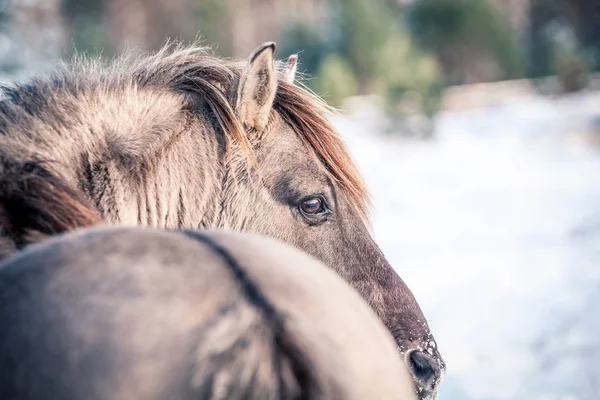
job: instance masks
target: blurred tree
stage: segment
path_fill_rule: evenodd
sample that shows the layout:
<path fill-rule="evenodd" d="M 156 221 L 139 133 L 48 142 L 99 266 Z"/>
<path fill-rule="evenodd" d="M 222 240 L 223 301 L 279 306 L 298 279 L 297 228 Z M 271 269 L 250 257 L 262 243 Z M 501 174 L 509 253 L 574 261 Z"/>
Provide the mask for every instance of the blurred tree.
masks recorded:
<path fill-rule="evenodd" d="M 12 11 L 7 2 L 0 2 L 0 43 L 3 43 L 0 47 L 0 72 L 9 74 L 14 72 L 19 66 L 17 60 L 11 56 L 11 42 L 9 38 L 10 32 L 10 23 L 12 15 Z"/>
<path fill-rule="evenodd" d="M 552 60 L 553 44 L 548 36 L 547 27 L 550 21 L 554 20 L 559 10 L 559 3 L 553 0 L 533 0 L 530 9 L 530 31 L 528 41 L 528 75 L 534 77 L 538 77 L 550 75 L 554 73 L 554 66 Z"/>
<path fill-rule="evenodd" d="M 5 32 L 7 28 L 9 20 L 10 20 L 10 11 L 7 2 L 0 2 L 0 32 Z"/>
<path fill-rule="evenodd" d="M 438 111 L 443 90 L 442 80 L 438 64 L 434 57 L 423 52 L 416 47 L 409 36 L 400 32 L 389 37 L 386 43 L 379 52 L 378 57 L 381 61 L 378 73 L 378 91 L 383 95 L 385 111 L 391 122 L 391 129 L 397 130 L 397 126 L 402 126 L 405 133 L 415 136 L 428 137 L 433 134 L 433 116 Z"/>
<path fill-rule="evenodd" d="M 175 38 L 189 41 L 196 37 L 199 19 L 202 25 L 208 25 L 207 21 L 211 20 L 211 25 L 207 29 L 212 32 L 211 27 L 220 23 L 223 27 L 223 20 L 216 14 L 218 2 L 214 0 L 204 0 L 199 2 L 195 0 L 171 0 L 167 2 L 160 0 L 62 0 L 62 11 L 70 31 L 74 48 L 80 51 L 102 52 L 104 56 L 110 56 L 126 47 L 147 51 L 159 48 L 167 38 Z M 206 12 L 212 13 L 212 20 L 207 17 Z"/>
<path fill-rule="evenodd" d="M 530 32 L 528 40 L 529 52 L 529 74 L 534 77 L 549 75 L 559 73 L 558 68 L 564 68 L 565 53 L 574 53 L 569 56 L 573 64 L 585 64 L 586 68 L 600 70 L 600 3 L 596 0 L 533 0 L 530 10 Z M 576 68 L 575 65 L 568 68 Z"/>
<path fill-rule="evenodd" d="M 286 55 L 297 53 L 299 54 L 299 63 L 298 70 L 301 75 L 305 75 L 307 78 L 314 77 L 319 77 L 319 72 L 325 59 L 328 54 L 332 54 L 337 52 L 335 41 L 325 35 L 325 33 L 308 24 L 299 21 L 288 25 L 283 32 L 279 54 Z M 310 87 L 317 90 L 318 84 L 312 79 L 307 81 Z"/>
<path fill-rule="evenodd" d="M 395 126 L 406 118 L 412 118 L 419 115 L 428 121 L 438 109 L 442 90 L 442 84 L 437 61 L 417 48 L 406 31 L 401 28 L 400 7 L 389 0 L 331 0 L 331 19 L 319 29 L 302 23 L 293 24 L 284 35 L 283 55 L 300 49 L 301 70 L 317 77 L 309 82 L 309 86 L 333 105 L 341 106 L 344 98 L 357 94 L 379 94 L 383 98 L 386 112 Z"/>
<path fill-rule="evenodd" d="M 452 84 L 470 83 L 482 81 L 516 78 L 523 76 L 523 56 L 516 37 L 506 17 L 487 0 L 418 0 L 407 8 L 407 20 L 413 36 L 424 48 L 432 50 L 436 55 L 442 66 L 446 82 Z"/>
<path fill-rule="evenodd" d="M 198 25 L 200 32 L 200 36 L 204 44 L 210 46 L 218 46 L 218 53 L 225 56 L 232 56 L 232 31 L 226 21 L 230 20 L 229 9 L 223 0 L 202 0 L 196 7 L 196 12 Z"/>
<path fill-rule="evenodd" d="M 571 0 L 570 3 L 574 14 L 573 18 L 577 33 L 583 46 L 588 50 L 588 59 L 593 69 L 600 70 L 600 1 L 596 0 Z"/>
<path fill-rule="evenodd" d="M 372 92 L 379 66 L 378 65 L 379 60 L 377 56 L 390 34 L 392 34 L 395 26 L 394 14 L 385 0 L 332 0 L 334 18 L 333 23 L 338 31 L 337 36 L 340 53 L 347 59 L 355 74 L 359 84 L 358 89 L 360 94 L 367 94 Z"/>
<path fill-rule="evenodd" d="M 62 0 L 62 14 L 67 25 L 67 29 L 72 42 L 71 51 L 82 51 L 111 53 L 116 50 L 112 45 L 106 28 L 105 19 L 105 12 L 107 4 L 107 0 Z"/>
<path fill-rule="evenodd" d="M 316 90 L 329 104 L 337 107 L 341 107 L 344 99 L 350 96 L 356 95 L 358 88 L 358 84 L 355 76 L 350 66 L 345 59 L 335 53 L 331 53 L 325 57 L 318 74 L 319 78 L 317 81 Z"/>
<path fill-rule="evenodd" d="M 386 45 L 382 49 L 380 58 L 385 61 L 380 69 L 380 89 L 390 101 L 390 105 L 395 107 L 404 94 L 411 92 L 417 94 L 420 100 L 416 109 L 430 116 L 436 111 L 442 86 L 439 72 L 438 65 L 433 57 L 423 54 L 413 46 L 409 37 L 396 35 L 391 37 Z"/>
<path fill-rule="evenodd" d="M 0 49 L 0 67 L 6 74 L 17 75 L 23 72 L 23 68 L 30 68 L 38 72 L 50 66 L 57 58 L 61 56 L 65 46 L 65 35 L 61 10 L 61 0 L 29 1 L 0 1 Z"/>
<path fill-rule="evenodd" d="M 570 46 L 557 46 L 554 52 L 554 56 L 552 59 L 552 64 L 562 86 L 562 90 L 566 92 L 572 92 L 580 90 L 587 86 L 589 69 L 588 64 L 579 47 L 574 44 Z"/>
<path fill-rule="evenodd" d="M 106 13 L 106 23 L 109 30 L 112 46 L 121 51 L 124 45 L 141 49 L 146 51 L 160 48 L 168 38 L 189 41 L 196 37 L 198 28 L 197 16 L 195 11 L 197 6 L 205 3 L 194 0 L 103 0 L 107 2 Z"/>

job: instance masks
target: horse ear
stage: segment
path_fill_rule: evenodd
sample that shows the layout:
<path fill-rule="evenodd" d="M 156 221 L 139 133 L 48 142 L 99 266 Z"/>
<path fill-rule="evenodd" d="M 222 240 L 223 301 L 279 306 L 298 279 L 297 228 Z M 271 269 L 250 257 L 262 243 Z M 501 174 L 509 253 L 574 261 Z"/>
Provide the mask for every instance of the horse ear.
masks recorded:
<path fill-rule="evenodd" d="M 297 53 L 289 56 L 286 67 L 283 77 L 284 81 L 290 84 L 294 83 L 297 67 L 298 57 Z"/>
<path fill-rule="evenodd" d="M 237 96 L 237 111 L 238 117 L 243 124 L 247 127 L 262 131 L 266 127 L 274 100 L 277 87 L 277 77 L 274 64 L 274 54 L 276 47 L 275 42 L 267 42 L 256 49 L 250 56 L 247 68 L 241 78 Z"/>

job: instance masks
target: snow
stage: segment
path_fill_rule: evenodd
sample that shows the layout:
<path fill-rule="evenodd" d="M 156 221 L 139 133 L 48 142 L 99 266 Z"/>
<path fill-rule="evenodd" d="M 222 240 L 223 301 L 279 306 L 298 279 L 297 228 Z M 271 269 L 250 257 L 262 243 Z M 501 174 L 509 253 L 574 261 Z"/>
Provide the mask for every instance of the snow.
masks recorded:
<path fill-rule="evenodd" d="M 600 285 L 600 150 L 579 146 L 573 137 L 590 131 L 588 122 L 600 115 L 600 95 L 582 94 L 558 99 L 532 97 L 518 102 L 475 110 L 441 114 L 437 119 L 437 139 L 430 141 L 410 141 L 380 133 L 377 114 L 336 118 L 335 122 L 343 133 L 373 195 L 373 234 L 388 259 L 412 290 L 423 309 L 449 369 L 440 394 L 441 399 L 584 399 L 582 385 L 575 387 L 577 369 L 559 368 L 542 372 L 543 364 L 541 353 L 535 350 L 534 344 L 570 317 L 588 318 L 582 311 Z M 600 335 L 587 335 L 585 339 L 556 336 L 559 348 L 569 340 L 582 341 L 600 351 Z M 558 365 L 580 361 L 561 356 Z M 600 383 L 600 368 L 590 373 Z"/>

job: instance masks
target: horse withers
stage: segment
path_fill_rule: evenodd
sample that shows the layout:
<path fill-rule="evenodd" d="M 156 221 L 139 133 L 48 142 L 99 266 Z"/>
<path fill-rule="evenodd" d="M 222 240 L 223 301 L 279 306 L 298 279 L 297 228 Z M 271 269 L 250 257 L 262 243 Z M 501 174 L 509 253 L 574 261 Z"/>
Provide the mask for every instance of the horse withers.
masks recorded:
<path fill-rule="evenodd" d="M 103 227 L 77 231 L 40 242 L 0 265 L 0 398 L 25 400 L 142 399 L 341 399 L 416 400 L 408 369 L 395 354 L 394 340 L 362 298 L 348 284 L 320 262 L 293 247 L 263 236 L 217 231 L 173 231 L 145 228 Z"/>
<path fill-rule="evenodd" d="M 80 58 L 57 69 L 52 75 L 34 78 L 30 82 L 5 88 L 0 106 L 0 257 L 8 255 L 47 236 L 104 221 L 112 224 L 162 227 L 176 229 L 221 228 L 264 234 L 300 248 L 328 265 L 361 294 L 392 334 L 423 398 L 435 396 L 446 367 L 424 316 L 414 296 L 383 255 L 369 233 L 367 189 L 340 136 L 328 119 L 329 108 L 319 99 L 293 82 L 297 58 L 284 62 L 274 61 L 275 43 L 266 43 L 254 51 L 246 62 L 216 58 L 203 48 L 168 45 L 156 54 L 137 58 L 127 55 L 107 66 L 98 60 Z"/>

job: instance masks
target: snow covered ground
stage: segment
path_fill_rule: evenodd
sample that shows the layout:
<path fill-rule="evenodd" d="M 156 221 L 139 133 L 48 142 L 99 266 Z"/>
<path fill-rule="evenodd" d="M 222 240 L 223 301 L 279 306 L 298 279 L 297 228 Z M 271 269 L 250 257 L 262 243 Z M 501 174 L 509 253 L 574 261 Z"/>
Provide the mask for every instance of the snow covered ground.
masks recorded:
<path fill-rule="evenodd" d="M 438 139 L 426 142 L 409 141 L 379 133 L 376 115 L 336 118 L 336 123 L 344 134 L 373 194 L 374 206 L 374 235 L 387 257 L 410 287 L 422 306 L 450 369 L 441 392 L 441 400 L 476 399 L 600 399 L 600 312 L 597 307 L 600 289 L 600 150 L 576 145 L 573 136 L 584 131 L 590 119 L 600 117 L 600 95 L 586 94 L 553 100 L 534 97 L 515 103 L 469 111 L 441 114 L 437 121 Z"/>

